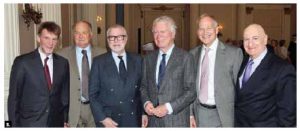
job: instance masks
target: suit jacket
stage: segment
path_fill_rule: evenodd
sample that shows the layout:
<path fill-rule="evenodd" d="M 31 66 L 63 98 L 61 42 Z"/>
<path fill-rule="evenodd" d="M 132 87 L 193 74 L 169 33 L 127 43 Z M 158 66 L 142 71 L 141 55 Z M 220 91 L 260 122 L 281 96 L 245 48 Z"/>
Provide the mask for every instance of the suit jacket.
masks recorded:
<path fill-rule="evenodd" d="M 296 125 L 296 72 L 293 66 L 268 51 L 268 52 L 249 79 L 240 90 L 239 82 L 238 80 L 236 88 L 235 115 L 235 126 L 242 127 L 295 127 Z M 246 58 L 239 72 L 239 76 L 241 76 L 247 63 L 248 58 Z"/>
<path fill-rule="evenodd" d="M 140 95 L 139 91 L 141 78 L 142 64 L 142 60 L 140 56 L 133 54 L 127 52 L 127 73 L 126 82 L 122 81 L 121 77 L 119 75 L 118 70 L 112 55 L 112 52 L 108 52 L 104 54 L 96 57 L 93 61 L 90 77 L 89 88 L 89 93 L 91 109 L 97 126 L 104 126 L 99 122 L 102 121 L 107 117 L 111 118 L 118 123 L 118 127 L 136 127 L 141 126 L 141 116 L 142 108 L 140 100 Z"/>
<path fill-rule="evenodd" d="M 9 95 L 8 100 L 8 110 L 9 120 L 12 121 L 12 125 L 16 127 L 64 127 L 64 122 L 68 122 L 69 100 L 69 65 L 67 60 L 60 56 L 53 53 L 53 85 L 51 90 L 49 91 L 46 79 L 44 74 L 43 65 L 37 48 L 35 51 L 17 57 L 14 61 L 11 72 L 10 81 Z"/>
<path fill-rule="evenodd" d="M 243 59 L 243 54 L 241 49 L 228 45 L 224 44 L 220 41 L 219 41 L 216 54 L 214 72 L 214 86 L 215 100 L 217 109 L 221 123 L 221 126 L 226 127 L 234 127 L 234 100 L 235 86 L 239 69 Z M 202 118 L 202 119 L 197 116 L 198 109 L 196 105 L 200 103 L 199 98 L 199 79 L 200 81 L 199 74 L 200 72 L 199 67 L 201 63 L 200 57 L 203 46 L 201 45 L 190 51 L 191 55 L 192 53 L 197 64 L 196 68 L 197 72 L 196 86 L 197 88 L 197 98 L 191 107 L 191 115 L 195 116 L 196 120 L 198 122 L 204 119 L 208 120 L 210 119 Z"/>
<path fill-rule="evenodd" d="M 165 72 L 165 74 L 160 86 L 160 89 L 158 90 L 156 82 L 156 67 L 159 51 L 157 50 L 144 57 L 143 75 L 141 89 L 142 103 L 145 103 L 147 101 L 151 101 L 155 106 L 169 102 L 173 110 L 173 114 L 160 118 L 153 116 L 149 116 L 149 126 L 152 127 L 162 126 L 169 127 L 189 127 L 189 113 L 190 115 L 189 105 L 193 102 L 196 97 L 195 84 L 195 80 L 194 61 L 192 55 L 185 51 L 175 46 L 168 61 Z"/>
<path fill-rule="evenodd" d="M 78 123 L 80 116 L 81 96 L 81 92 L 80 94 L 81 88 L 81 83 L 80 78 L 81 78 L 77 64 L 76 53 L 76 47 L 75 45 L 71 45 L 58 51 L 57 53 L 62 56 L 64 57 L 69 61 L 70 65 L 70 100 L 69 119 L 69 123 L 71 127 L 76 127 Z M 100 47 L 91 46 L 92 59 L 98 55 L 102 54 L 106 52 L 106 49 L 98 48 Z"/>

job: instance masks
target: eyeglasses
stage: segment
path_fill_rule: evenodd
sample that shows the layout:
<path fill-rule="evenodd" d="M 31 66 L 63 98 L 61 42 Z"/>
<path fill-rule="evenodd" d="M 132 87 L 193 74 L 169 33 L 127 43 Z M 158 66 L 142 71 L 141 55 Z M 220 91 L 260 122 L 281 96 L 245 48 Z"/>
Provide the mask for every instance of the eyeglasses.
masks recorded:
<path fill-rule="evenodd" d="M 110 41 L 115 41 L 116 40 L 118 41 L 125 40 L 123 39 L 128 36 L 124 35 L 119 35 L 117 36 L 109 36 L 106 38 Z"/>

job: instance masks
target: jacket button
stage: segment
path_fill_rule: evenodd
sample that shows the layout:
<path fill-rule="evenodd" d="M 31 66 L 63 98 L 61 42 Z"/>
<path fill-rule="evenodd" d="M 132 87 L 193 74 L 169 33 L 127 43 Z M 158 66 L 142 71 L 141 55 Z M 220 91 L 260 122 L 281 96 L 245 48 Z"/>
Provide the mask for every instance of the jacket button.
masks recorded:
<path fill-rule="evenodd" d="M 121 104 L 124 102 L 120 101 L 120 105 Z"/>
<path fill-rule="evenodd" d="M 135 85 L 135 89 L 136 88 L 139 86 Z"/>
<path fill-rule="evenodd" d="M 118 116 L 121 116 L 121 113 L 119 113 Z"/>
<path fill-rule="evenodd" d="M 77 90 L 80 91 L 80 89 Z"/>
<path fill-rule="evenodd" d="M 80 77 L 77 79 L 80 80 Z"/>
<path fill-rule="evenodd" d="M 134 101 L 132 98 L 131 102 L 133 103 Z"/>
<path fill-rule="evenodd" d="M 115 91 L 113 90 L 115 89 L 110 89 L 111 92 Z"/>
<path fill-rule="evenodd" d="M 81 99 L 78 99 L 78 101 L 81 101 Z"/>
<path fill-rule="evenodd" d="M 44 112 L 48 113 L 49 112 L 48 109 Z"/>
<path fill-rule="evenodd" d="M 131 116 L 132 115 L 135 113 L 131 112 Z"/>

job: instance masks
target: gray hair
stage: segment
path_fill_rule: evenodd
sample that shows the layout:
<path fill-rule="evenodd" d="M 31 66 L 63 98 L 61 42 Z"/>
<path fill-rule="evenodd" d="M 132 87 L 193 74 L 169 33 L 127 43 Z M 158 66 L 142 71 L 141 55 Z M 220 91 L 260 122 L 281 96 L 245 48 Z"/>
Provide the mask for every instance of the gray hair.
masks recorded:
<path fill-rule="evenodd" d="M 172 18 L 168 16 L 161 16 L 157 18 L 153 21 L 152 30 L 153 32 L 153 27 L 159 22 L 163 22 L 167 23 L 170 27 L 171 31 L 172 32 L 176 34 L 176 31 L 177 27 L 174 20 Z"/>
<path fill-rule="evenodd" d="M 124 26 L 117 24 L 114 25 L 110 26 L 107 30 L 106 35 L 108 36 L 112 29 L 118 28 L 123 30 L 127 36 L 127 32 Z"/>

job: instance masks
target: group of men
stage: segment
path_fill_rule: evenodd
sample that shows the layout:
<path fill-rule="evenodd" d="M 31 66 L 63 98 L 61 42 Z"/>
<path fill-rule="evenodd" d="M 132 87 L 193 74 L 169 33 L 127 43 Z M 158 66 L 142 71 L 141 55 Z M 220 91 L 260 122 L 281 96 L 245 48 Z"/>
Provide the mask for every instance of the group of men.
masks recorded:
<path fill-rule="evenodd" d="M 217 35 L 219 31 L 217 21 L 211 16 L 204 14 L 199 17 L 197 34 L 202 43 L 188 52 L 175 46 L 176 26 L 175 22 L 170 16 L 160 16 L 153 21 L 152 30 L 154 41 L 158 49 L 142 57 L 124 50 L 129 38 L 125 28 L 120 25 L 114 25 L 108 28 L 106 33 L 109 51 L 91 45 L 92 33 L 92 25 L 86 21 L 78 21 L 73 27 L 74 44 L 53 53 L 58 41 L 61 31 L 59 26 L 53 22 L 43 22 L 38 29 L 37 41 L 40 46 L 34 51 L 17 57 L 14 62 L 11 73 L 8 106 L 9 119 L 14 127 L 146 127 L 296 127 L 296 72 L 293 66 L 269 52 L 266 47 L 268 37 L 262 26 L 255 24 L 248 25 L 244 31 L 244 49 L 248 55 L 244 57 L 241 49 L 225 44 L 218 39 Z"/>

